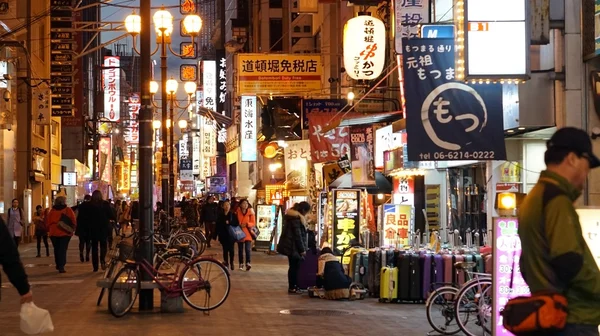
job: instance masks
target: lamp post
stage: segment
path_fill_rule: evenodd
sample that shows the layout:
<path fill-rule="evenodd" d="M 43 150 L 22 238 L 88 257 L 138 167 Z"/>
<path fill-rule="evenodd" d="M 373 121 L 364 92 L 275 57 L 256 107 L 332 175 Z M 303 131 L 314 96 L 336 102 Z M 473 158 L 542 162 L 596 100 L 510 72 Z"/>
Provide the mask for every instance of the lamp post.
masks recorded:
<path fill-rule="evenodd" d="M 157 48 L 149 55 L 154 55 L 160 48 L 161 72 L 161 82 L 162 86 L 161 95 L 161 115 L 162 119 L 161 132 L 161 138 L 163 142 L 161 166 L 162 186 L 162 199 L 165 210 L 172 216 L 173 212 L 172 205 L 174 200 L 170 199 L 169 190 L 169 159 L 167 156 L 167 122 L 167 101 L 169 94 L 167 86 L 167 48 L 174 55 L 179 57 L 184 56 L 177 53 L 172 49 L 171 42 L 171 38 L 173 31 L 173 16 L 162 7 L 152 17 L 154 24 L 157 37 Z M 192 39 L 199 34 L 202 26 L 202 19 L 197 15 L 194 14 L 185 16 L 183 23 L 185 29 Z M 141 30 L 141 17 L 134 12 L 126 18 L 125 23 L 126 29 L 134 37 L 134 50 L 139 54 L 136 46 L 135 39 Z M 158 84 L 149 84 L 156 92 L 158 92 Z M 142 1 L 143 2 L 150 2 L 150 0 Z M 175 145 L 171 142 L 170 146 Z"/>

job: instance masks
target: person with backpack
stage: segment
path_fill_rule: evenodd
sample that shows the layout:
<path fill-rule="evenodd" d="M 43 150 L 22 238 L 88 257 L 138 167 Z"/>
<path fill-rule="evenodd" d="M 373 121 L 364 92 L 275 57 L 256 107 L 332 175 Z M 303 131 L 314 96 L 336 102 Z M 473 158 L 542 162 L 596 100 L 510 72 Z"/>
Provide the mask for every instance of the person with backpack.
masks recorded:
<path fill-rule="evenodd" d="M 594 257 L 585 241 L 574 203 L 580 196 L 585 185 L 590 169 L 600 166 L 600 160 L 594 155 L 591 140 L 587 133 L 581 129 L 566 127 L 556 131 L 547 144 L 544 160 L 547 168 L 541 172 L 537 183 L 524 199 L 518 210 L 518 234 L 521 241 L 522 252 L 519 260 L 521 273 L 531 292 L 531 302 L 510 300 L 503 312 L 504 325 L 513 328 L 513 323 L 519 328 L 528 328 L 537 334 L 565 327 L 559 335 L 599 336 L 598 325 L 600 325 L 600 273 Z M 566 314 L 566 326 L 556 325 L 546 328 L 546 322 L 557 323 L 562 319 L 554 318 Z M 542 312 L 546 315 L 543 326 L 534 316 Z M 552 304 L 539 305 L 544 299 L 553 300 Z"/>
<path fill-rule="evenodd" d="M 35 226 L 35 232 L 37 243 L 37 253 L 36 257 L 39 258 L 41 257 L 41 245 L 42 239 L 46 249 L 46 256 L 49 256 L 48 236 L 48 232 L 45 223 L 44 219 L 45 215 L 41 205 L 36 205 L 36 212 L 33 217 L 32 220 Z"/>
<path fill-rule="evenodd" d="M 18 247 L 21 240 L 23 225 L 25 218 L 23 214 L 23 211 L 21 207 L 19 207 L 19 202 L 16 198 L 12 200 L 12 207 L 8 209 L 7 216 L 7 225 L 9 232 L 15 243 L 17 247 Z"/>
<path fill-rule="evenodd" d="M 66 197 L 62 196 L 57 196 L 51 209 L 46 217 L 46 227 L 48 228 L 49 236 L 53 245 L 56 269 L 61 273 L 66 273 L 65 267 L 67 260 L 67 252 L 69 243 L 76 229 L 77 224 L 74 212 L 71 208 L 66 206 Z"/>

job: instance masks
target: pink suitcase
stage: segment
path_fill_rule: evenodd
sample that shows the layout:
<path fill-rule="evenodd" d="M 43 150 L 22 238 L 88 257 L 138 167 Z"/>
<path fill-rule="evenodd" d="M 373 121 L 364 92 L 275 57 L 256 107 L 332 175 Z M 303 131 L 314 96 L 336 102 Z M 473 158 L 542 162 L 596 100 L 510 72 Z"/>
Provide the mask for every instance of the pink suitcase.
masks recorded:
<path fill-rule="evenodd" d="M 443 256 L 444 270 L 444 282 L 449 284 L 453 284 L 454 282 L 453 276 L 454 274 L 454 269 L 453 265 L 454 259 L 454 255 L 450 254 L 444 254 Z"/>
<path fill-rule="evenodd" d="M 465 271 L 463 270 L 459 270 L 455 269 L 455 283 L 456 283 L 460 286 L 462 286 L 464 284 L 465 280 Z M 456 255 L 455 258 L 454 263 L 460 262 L 464 262 L 464 256 L 462 255 Z"/>

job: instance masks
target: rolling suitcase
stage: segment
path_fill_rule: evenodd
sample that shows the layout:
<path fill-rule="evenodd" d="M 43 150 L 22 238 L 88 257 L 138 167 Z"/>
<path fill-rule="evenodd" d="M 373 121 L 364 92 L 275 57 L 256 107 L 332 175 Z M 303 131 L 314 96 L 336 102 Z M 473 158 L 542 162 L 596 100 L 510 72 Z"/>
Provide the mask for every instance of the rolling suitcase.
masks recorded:
<path fill-rule="evenodd" d="M 369 256 L 368 260 L 369 264 L 368 271 L 369 276 L 368 277 L 368 284 L 367 288 L 368 288 L 372 296 L 378 297 L 380 290 L 380 274 L 382 266 L 381 263 L 381 249 L 375 249 L 370 251 L 369 252 Z"/>
<path fill-rule="evenodd" d="M 368 288 L 368 284 L 369 264 L 369 253 L 366 251 L 360 253 L 361 257 L 360 258 L 360 262 L 358 270 L 360 278 L 360 283 L 366 288 Z"/>
<path fill-rule="evenodd" d="M 397 267 L 396 260 L 395 256 L 397 255 L 395 250 L 393 249 L 390 249 L 386 250 L 386 266 L 389 267 Z"/>
<path fill-rule="evenodd" d="M 398 299 L 398 286 L 397 282 L 398 274 L 398 268 L 384 267 L 381 270 L 381 278 L 380 282 L 381 284 L 379 296 L 380 295 L 380 302 L 390 302 L 394 301 Z"/>
<path fill-rule="evenodd" d="M 485 273 L 492 274 L 493 268 L 492 263 L 492 254 L 488 254 L 490 255 L 486 255 L 484 259 L 485 259 L 484 263 L 485 267 Z"/>
<path fill-rule="evenodd" d="M 431 290 L 431 285 L 434 280 L 432 276 L 433 272 L 433 255 L 429 254 L 425 254 L 420 257 L 422 261 L 422 295 L 424 299 L 427 299 Z"/>
<path fill-rule="evenodd" d="M 443 257 L 444 278 L 444 282 L 450 284 L 455 284 L 454 277 L 454 255 L 450 254 L 444 254 Z"/>
<path fill-rule="evenodd" d="M 351 268 L 349 268 L 349 275 L 351 278 L 353 282 L 360 282 L 360 271 L 359 273 L 360 265 L 360 260 L 362 252 L 358 252 L 354 254 L 353 253 L 352 259 L 350 264 Z"/>
<path fill-rule="evenodd" d="M 455 277 L 454 281 L 459 287 L 463 285 L 465 281 L 465 271 L 463 270 L 459 270 L 455 269 Z M 455 263 L 462 262 L 466 261 L 464 255 L 456 255 L 455 258 Z"/>
<path fill-rule="evenodd" d="M 474 257 L 477 265 L 476 270 L 476 272 L 481 273 L 485 273 L 485 271 L 484 260 L 480 254 L 476 254 Z"/>
<path fill-rule="evenodd" d="M 398 295 L 399 299 L 404 300 L 410 300 L 410 274 L 411 276 L 410 254 L 400 254 L 398 257 L 399 278 L 398 291 Z"/>
<path fill-rule="evenodd" d="M 298 287 L 302 289 L 306 289 L 310 287 L 316 286 L 316 276 L 318 269 L 318 254 L 313 253 L 313 251 L 309 249 L 306 253 L 304 261 L 301 264 L 298 273 Z"/>
<path fill-rule="evenodd" d="M 409 287 L 408 300 L 415 302 L 423 300 L 423 293 L 422 286 L 423 282 L 422 271 L 423 270 L 422 263 L 423 261 L 418 253 L 414 253 L 412 254 L 408 254 L 410 271 L 409 276 Z"/>
<path fill-rule="evenodd" d="M 437 285 L 433 285 L 436 289 L 440 287 L 440 286 L 442 286 L 437 284 L 442 284 L 445 282 L 444 277 L 444 269 L 443 256 L 439 254 L 437 254 L 433 256 L 433 275 L 432 273 L 433 281 L 431 281 Z"/>

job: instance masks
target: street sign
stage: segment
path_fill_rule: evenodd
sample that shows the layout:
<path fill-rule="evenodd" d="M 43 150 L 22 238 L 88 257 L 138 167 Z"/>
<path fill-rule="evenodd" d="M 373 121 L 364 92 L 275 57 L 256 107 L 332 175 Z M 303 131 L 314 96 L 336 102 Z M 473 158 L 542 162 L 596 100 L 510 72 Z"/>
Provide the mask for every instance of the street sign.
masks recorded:
<path fill-rule="evenodd" d="M 71 108 L 54 108 L 53 106 L 52 111 L 52 117 L 68 117 L 73 116 L 73 109 Z"/>
<path fill-rule="evenodd" d="M 73 28 L 73 0 L 51 0 L 50 19 L 50 37 L 51 65 L 50 84 L 53 96 L 51 114 L 54 117 L 73 116 L 73 96 L 74 52 L 77 47 L 73 33 L 63 30 Z"/>
<path fill-rule="evenodd" d="M 73 49 L 73 45 L 71 41 L 66 41 L 65 43 L 62 39 L 61 41 L 63 42 L 55 42 L 51 43 L 51 51 L 72 51 Z"/>
<path fill-rule="evenodd" d="M 454 25 L 422 25 L 421 30 L 421 38 L 454 38 Z"/>
<path fill-rule="evenodd" d="M 71 107 L 72 105 L 72 98 L 68 97 L 69 98 L 57 97 L 52 97 L 52 106 L 64 106 Z"/>
<path fill-rule="evenodd" d="M 72 8 L 73 6 L 73 0 L 51 0 L 50 2 L 50 6 L 53 7 L 68 7 Z"/>
<path fill-rule="evenodd" d="M 52 93 L 54 97 L 60 96 L 63 97 L 71 97 L 73 94 L 73 87 L 71 86 L 62 86 L 58 87 L 54 86 L 52 88 Z"/>
<path fill-rule="evenodd" d="M 73 33 L 71 32 L 51 32 L 51 40 L 72 40 L 73 38 Z"/>
<path fill-rule="evenodd" d="M 52 64 L 51 67 L 51 74 L 55 74 L 59 75 L 62 73 L 73 73 L 73 66 L 70 64 Z"/>
<path fill-rule="evenodd" d="M 59 62 L 57 63 L 64 62 L 62 63 L 67 62 L 69 63 L 73 61 L 73 54 L 51 54 L 51 61 L 52 63 Z"/>

